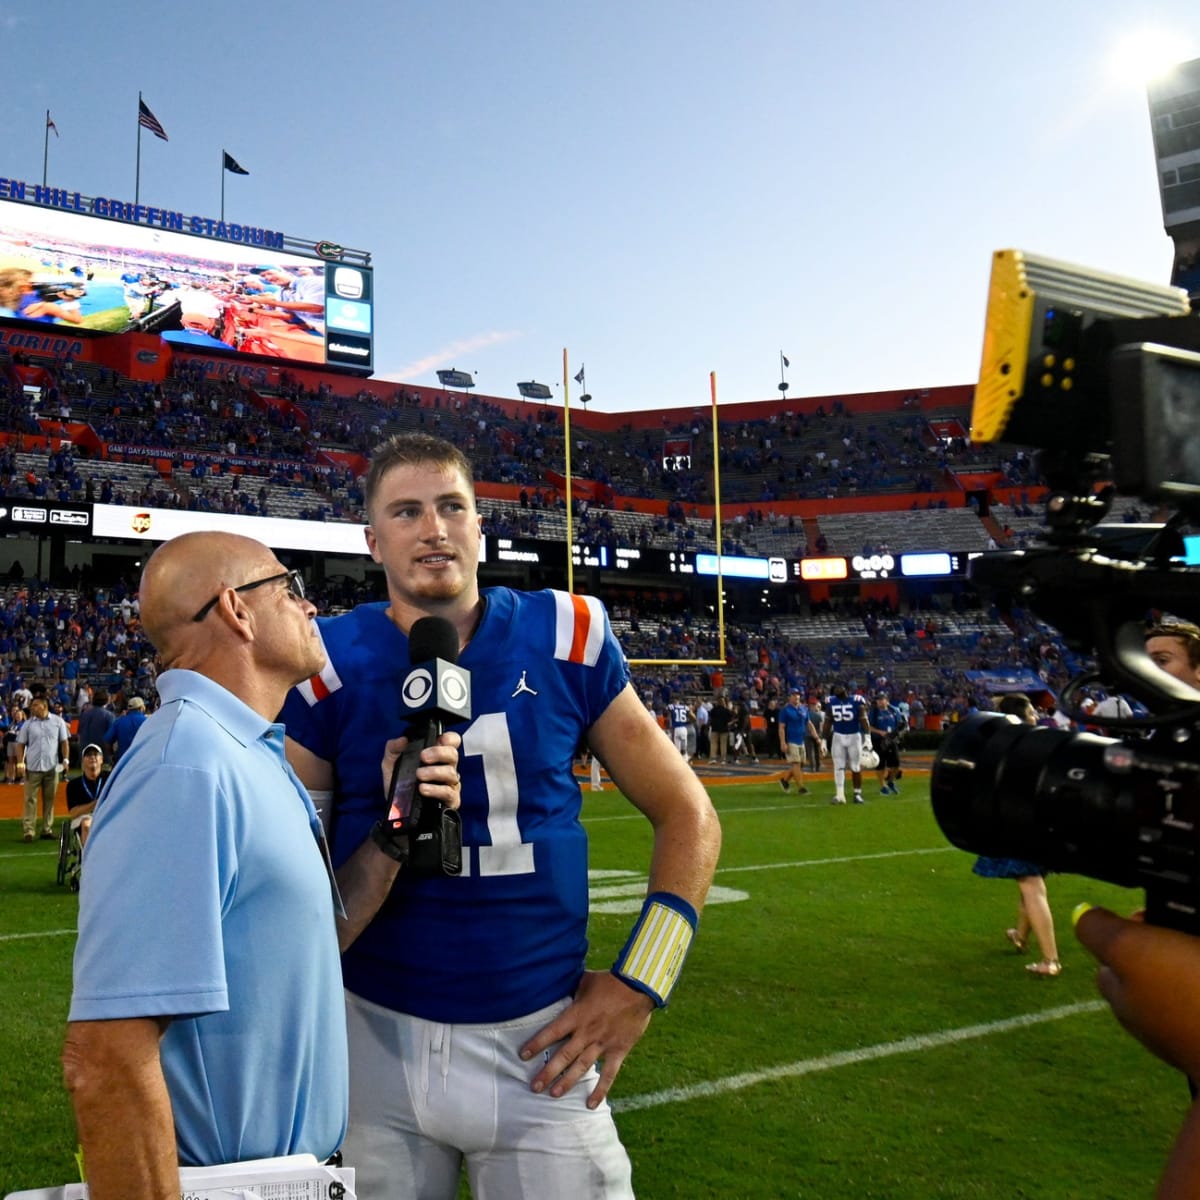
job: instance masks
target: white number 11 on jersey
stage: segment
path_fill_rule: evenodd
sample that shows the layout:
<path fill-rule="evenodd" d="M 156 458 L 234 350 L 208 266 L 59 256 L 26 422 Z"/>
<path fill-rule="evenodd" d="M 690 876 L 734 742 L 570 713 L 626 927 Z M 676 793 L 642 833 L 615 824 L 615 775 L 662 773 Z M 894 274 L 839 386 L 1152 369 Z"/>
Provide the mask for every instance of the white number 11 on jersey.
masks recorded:
<path fill-rule="evenodd" d="M 496 876 L 532 873 L 535 869 L 533 844 L 522 842 L 517 817 L 519 795 L 513 752 L 505 713 L 483 714 L 471 724 L 463 735 L 462 752 L 464 756 L 478 756 L 482 758 L 487 797 L 487 826 L 492 844 L 475 847 L 478 857 L 480 876 Z M 464 855 L 464 875 L 470 873 L 470 853 Z"/>

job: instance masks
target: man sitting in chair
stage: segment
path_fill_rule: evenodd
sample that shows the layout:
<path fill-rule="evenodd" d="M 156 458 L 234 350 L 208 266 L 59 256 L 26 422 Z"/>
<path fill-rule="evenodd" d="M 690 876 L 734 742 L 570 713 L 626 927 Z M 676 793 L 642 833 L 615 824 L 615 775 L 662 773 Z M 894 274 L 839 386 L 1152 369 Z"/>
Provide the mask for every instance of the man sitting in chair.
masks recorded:
<path fill-rule="evenodd" d="M 66 798 L 71 829 L 78 831 L 81 846 L 86 843 L 92 820 L 91 815 L 106 779 L 102 772 L 104 762 L 102 746 L 93 743 L 84 747 L 81 758 L 82 773 L 67 783 Z"/>

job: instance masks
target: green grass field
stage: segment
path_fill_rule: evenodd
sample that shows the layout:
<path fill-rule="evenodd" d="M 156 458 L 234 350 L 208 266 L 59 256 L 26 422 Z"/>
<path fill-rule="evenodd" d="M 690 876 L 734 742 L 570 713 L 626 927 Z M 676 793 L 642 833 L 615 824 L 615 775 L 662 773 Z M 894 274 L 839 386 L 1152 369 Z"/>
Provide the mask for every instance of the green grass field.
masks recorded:
<path fill-rule="evenodd" d="M 712 789 L 724 828 L 724 847 L 714 889 L 676 997 L 627 1061 L 613 1094 L 639 1197 L 802 1197 L 824 1200 L 964 1198 L 1130 1200 L 1148 1196 L 1188 1101 L 1186 1084 L 1124 1035 L 1095 993 L 1092 964 L 1069 931 L 1069 910 L 1082 899 L 1129 911 L 1140 897 L 1076 876 L 1049 881 L 1065 972 L 1055 980 L 1030 979 L 1002 933 L 1015 916 L 1016 885 L 973 877 L 970 857 L 947 846 L 931 817 L 925 780 L 909 777 L 899 798 L 882 797 L 869 785 L 867 806 L 830 807 L 825 784 L 804 798 L 755 784 Z M 74 1131 L 59 1077 L 58 1054 L 68 1001 L 76 897 L 56 885 L 50 843 L 21 846 L 17 821 L 0 827 L 0 1192 L 67 1181 L 73 1169 Z M 594 965 L 608 965 L 629 930 L 643 888 L 651 831 L 619 795 L 585 796 L 585 817 L 592 841 Z"/>

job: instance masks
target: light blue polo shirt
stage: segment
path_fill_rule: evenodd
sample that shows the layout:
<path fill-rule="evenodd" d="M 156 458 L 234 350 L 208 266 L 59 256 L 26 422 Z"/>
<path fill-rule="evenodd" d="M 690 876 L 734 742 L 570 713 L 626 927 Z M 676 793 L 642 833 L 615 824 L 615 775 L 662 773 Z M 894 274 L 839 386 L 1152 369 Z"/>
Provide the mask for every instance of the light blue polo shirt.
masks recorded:
<path fill-rule="evenodd" d="M 167 1016 L 173 1018 L 161 1043 L 163 1069 L 172 1103 L 181 1164 L 205 1165 L 308 1151 L 323 1160 L 341 1144 L 348 1115 L 347 1055 L 343 997 L 330 882 L 316 838 L 320 826 L 311 800 L 285 762 L 283 727 L 267 721 L 219 685 L 192 671 L 170 670 L 156 681 L 163 706 L 146 721 L 100 797 L 85 853 L 70 1021 Z"/>

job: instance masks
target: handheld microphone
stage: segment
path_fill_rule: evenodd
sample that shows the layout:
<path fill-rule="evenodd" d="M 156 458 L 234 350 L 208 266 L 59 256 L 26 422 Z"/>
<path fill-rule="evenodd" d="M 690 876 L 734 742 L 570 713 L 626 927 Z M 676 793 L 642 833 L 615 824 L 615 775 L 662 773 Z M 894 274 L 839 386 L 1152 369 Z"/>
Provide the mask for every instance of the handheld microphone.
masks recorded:
<path fill-rule="evenodd" d="M 445 725 L 471 719 L 470 672 L 458 665 L 458 633 L 450 621 L 430 615 L 415 622 L 409 633 L 410 668 L 401 688 L 403 715 L 408 718 L 406 733 L 410 743 L 396 763 L 388 791 L 389 810 L 382 824 L 390 845 L 381 846 L 394 857 L 407 862 L 410 873 L 423 876 L 461 874 L 462 864 L 461 818 L 457 811 L 422 795 L 416 776 L 422 750 L 437 743 Z"/>

